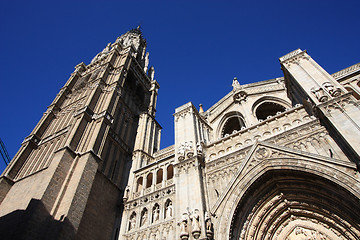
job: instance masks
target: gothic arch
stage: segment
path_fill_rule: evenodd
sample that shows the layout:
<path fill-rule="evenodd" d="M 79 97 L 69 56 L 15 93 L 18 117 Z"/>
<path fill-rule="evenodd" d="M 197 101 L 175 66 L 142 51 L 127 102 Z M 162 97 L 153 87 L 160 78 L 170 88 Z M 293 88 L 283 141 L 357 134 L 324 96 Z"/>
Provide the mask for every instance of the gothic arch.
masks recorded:
<path fill-rule="evenodd" d="M 287 108 L 291 108 L 291 104 L 284 100 L 276 97 L 268 96 L 264 96 L 255 101 L 252 107 L 252 112 L 255 117 L 256 117 L 260 120 L 265 120 L 267 116 L 272 115 L 272 116 L 276 115 L 277 112 L 282 112 L 286 110 Z M 270 113 L 264 113 L 267 109 Z"/>
<path fill-rule="evenodd" d="M 218 131 L 217 129 L 218 134 L 216 134 L 220 137 L 223 137 L 227 135 L 229 135 L 233 133 L 233 131 L 238 131 L 242 128 L 246 127 L 245 121 L 243 116 L 240 112 L 234 111 L 232 111 L 225 114 L 219 124 Z"/>
<path fill-rule="evenodd" d="M 277 239 L 291 239 L 292 235 L 304 232 L 333 239 L 336 234 L 338 240 L 342 234 L 346 233 L 345 239 L 359 239 L 355 237 L 360 235 L 360 208 L 358 204 L 360 197 L 359 185 L 360 181 L 341 169 L 319 164 L 315 167 L 307 167 L 302 159 L 269 160 L 263 165 L 255 167 L 243 177 L 235 180 L 230 190 L 214 213 L 220 219 L 217 223 L 216 239 Z M 345 181 L 346 177 L 354 182 Z M 228 219 L 232 219 L 231 224 Z M 281 163 L 287 161 L 287 164 Z"/>

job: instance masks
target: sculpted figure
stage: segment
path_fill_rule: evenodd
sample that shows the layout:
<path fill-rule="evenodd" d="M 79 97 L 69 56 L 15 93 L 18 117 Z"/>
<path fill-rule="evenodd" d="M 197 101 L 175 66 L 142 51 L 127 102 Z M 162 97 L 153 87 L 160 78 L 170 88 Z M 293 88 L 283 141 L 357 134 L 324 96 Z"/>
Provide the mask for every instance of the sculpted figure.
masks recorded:
<path fill-rule="evenodd" d="M 149 62 L 149 52 L 147 52 L 145 56 L 144 68 L 144 72 L 146 72 L 148 68 Z"/>
<path fill-rule="evenodd" d="M 136 215 L 132 215 L 130 218 L 129 223 L 129 230 L 136 228 L 135 227 L 136 221 L 135 217 L 136 219 Z"/>
<path fill-rule="evenodd" d="M 145 211 L 142 216 L 141 221 L 141 226 L 145 225 L 147 219 L 147 215 L 148 215 L 147 211 Z"/>
<path fill-rule="evenodd" d="M 320 102 L 322 102 L 327 101 L 328 97 L 324 95 L 324 92 L 322 88 L 312 88 L 311 91 L 316 97 Z"/>
<path fill-rule="evenodd" d="M 187 230 L 187 215 L 188 214 L 184 213 L 181 218 L 181 221 L 178 223 L 180 227 L 180 237 L 183 236 L 184 236 L 188 235 Z"/>
<path fill-rule="evenodd" d="M 198 211 L 199 210 L 195 209 L 192 215 L 192 230 L 195 231 L 200 230 L 200 226 L 199 217 Z"/>
<path fill-rule="evenodd" d="M 155 222 L 159 220 L 159 214 L 160 212 L 158 204 L 154 209 L 153 212 L 153 222 Z"/>
<path fill-rule="evenodd" d="M 184 156 L 185 154 L 185 145 L 183 144 L 181 144 L 178 149 L 178 153 L 180 156 Z"/>
<path fill-rule="evenodd" d="M 233 80 L 232 87 L 235 88 L 240 88 L 240 84 L 237 79 L 236 76 Z"/>
<path fill-rule="evenodd" d="M 334 97 L 339 96 L 341 92 L 340 89 L 334 87 L 331 83 L 327 82 L 323 84 L 323 86 L 326 90 L 326 91 L 330 93 L 330 95 Z"/>
<path fill-rule="evenodd" d="M 202 154 L 203 152 L 203 150 L 201 142 L 198 142 L 197 145 L 197 150 L 198 154 Z"/>
<path fill-rule="evenodd" d="M 185 150 L 187 151 L 191 151 L 192 149 L 192 141 L 188 141 L 190 142 L 185 142 Z"/>
<path fill-rule="evenodd" d="M 207 232 L 211 232 L 212 224 L 211 219 L 208 213 L 209 212 L 205 212 L 205 218 L 206 230 Z"/>
<path fill-rule="evenodd" d="M 172 217 L 172 210 L 173 212 L 172 202 L 169 202 L 168 206 L 166 208 L 166 217 Z"/>

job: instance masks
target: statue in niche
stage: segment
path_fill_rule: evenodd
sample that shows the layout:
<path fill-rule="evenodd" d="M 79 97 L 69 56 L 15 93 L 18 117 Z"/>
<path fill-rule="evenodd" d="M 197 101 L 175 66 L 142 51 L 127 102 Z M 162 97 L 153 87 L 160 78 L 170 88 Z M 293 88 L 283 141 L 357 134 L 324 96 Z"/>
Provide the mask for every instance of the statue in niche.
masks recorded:
<path fill-rule="evenodd" d="M 168 206 L 166 208 L 166 217 L 170 218 L 171 217 L 172 217 L 173 208 L 171 200 L 168 204 Z"/>
<path fill-rule="evenodd" d="M 153 222 L 157 222 L 159 220 L 160 210 L 158 205 L 156 205 L 153 210 Z"/>
<path fill-rule="evenodd" d="M 147 218 L 148 214 L 147 210 L 145 209 L 143 212 L 141 219 L 141 226 L 144 226 L 146 223 Z"/>
<path fill-rule="evenodd" d="M 129 224 L 129 230 L 134 229 L 136 224 L 136 215 L 134 214 L 130 217 Z"/>

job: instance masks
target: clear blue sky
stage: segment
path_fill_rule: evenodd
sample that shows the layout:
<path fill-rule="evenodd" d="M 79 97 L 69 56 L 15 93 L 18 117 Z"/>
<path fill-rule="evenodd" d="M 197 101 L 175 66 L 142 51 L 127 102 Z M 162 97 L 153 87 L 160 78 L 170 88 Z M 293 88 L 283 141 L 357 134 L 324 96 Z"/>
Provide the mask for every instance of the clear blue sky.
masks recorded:
<path fill-rule="evenodd" d="M 11 157 L 15 155 L 23 139 L 30 133 L 58 92 L 73 71 L 75 65 L 81 62 L 88 64 L 94 56 L 117 37 L 140 23 L 147 42 L 150 55 L 150 64 L 155 66 L 155 76 L 160 84 L 157 112 L 157 119 L 163 127 L 162 138 L 162 148 L 173 144 L 173 117 L 174 109 L 191 100 L 196 107 L 202 102 L 205 110 L 230 91 L 233 77 L 237 76 L 241 84 L 265 80 L 282 76 L 278 59 L 282 55 L 298 48 L 307 49 L 309 54 L 330 73 L 343 69 L 360 61 L 360 48 L 359 17 L 360 1 L 311 1 L 307 0 L 267 1 L 96 1 L 15 1 L 3 0 L 0 4 L 0 42 L 1 50 L 0 67 L 1 71 L 0 84 L 0 137 L 4 142 Z M 0 166 L 1 173 L 5 167 L 1 159 Z"/>

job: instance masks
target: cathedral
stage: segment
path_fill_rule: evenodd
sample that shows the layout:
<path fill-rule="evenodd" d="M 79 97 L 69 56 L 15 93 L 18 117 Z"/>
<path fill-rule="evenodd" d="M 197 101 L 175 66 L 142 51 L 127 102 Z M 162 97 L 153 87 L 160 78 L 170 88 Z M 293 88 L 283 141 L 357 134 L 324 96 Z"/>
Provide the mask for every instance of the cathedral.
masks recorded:
<path fill-rule="evenodd" d="M 242 85 L 234 77 L 231 91 L 207 110 L 188 102 L 174 110 L 174 145 L 160 149 L 161 127 L 155 117 L 159 84 L 155 79 L 155 68 L 149 66 L 149 54 L 146 50 L 146 41 L 140 29 L 136 28 L 123 34 L 97 54 L 88 65 L 79 63 L 29 136 L 25 138 L 19 150 L 0 177 L 0 239 L 61 240 L 213 240 L 238 240 L 267 239 L 290 240 L 360 239 L 360 107 L 360 63 L 334 73 L 328 73 L 305 51 L 297 49 L 278 59 L 284 75 L 273 79 Z"/>

